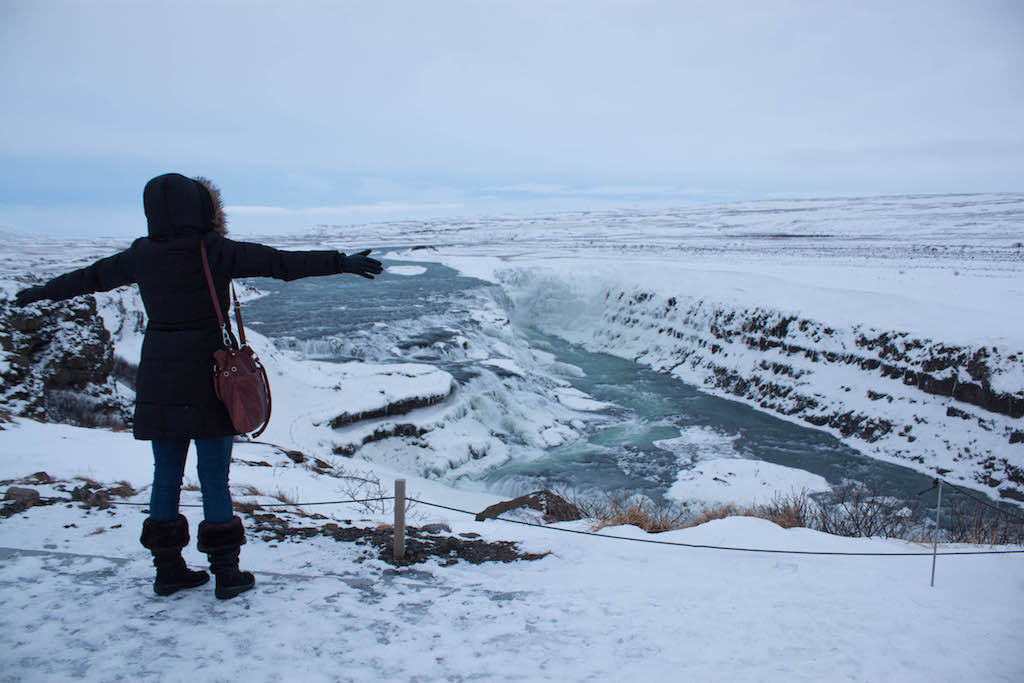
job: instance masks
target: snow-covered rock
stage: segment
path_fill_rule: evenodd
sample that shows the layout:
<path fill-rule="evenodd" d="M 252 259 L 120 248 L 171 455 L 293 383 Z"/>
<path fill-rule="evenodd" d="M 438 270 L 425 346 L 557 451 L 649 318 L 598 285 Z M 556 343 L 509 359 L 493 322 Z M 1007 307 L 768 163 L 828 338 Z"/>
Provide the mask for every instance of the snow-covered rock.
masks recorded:
<path fill-rule="evenodd" d="M 0 298 L 0 408 L 14 414 L 85 426 L 123 426 L 130 423 L 130 394 L 118 385 L 111 338 L 98 311 L 95 297 L 85 296 L 66 302 L 39 302 L 20 309 L 8 298 Z M 15 289 L 10 285 L 3 290 Z"/>

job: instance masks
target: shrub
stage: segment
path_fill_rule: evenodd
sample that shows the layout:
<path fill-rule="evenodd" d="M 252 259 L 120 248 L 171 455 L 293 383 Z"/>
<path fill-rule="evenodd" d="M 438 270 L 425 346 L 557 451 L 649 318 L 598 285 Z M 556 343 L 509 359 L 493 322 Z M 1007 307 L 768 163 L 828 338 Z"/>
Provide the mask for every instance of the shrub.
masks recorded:
<path fill-rule="evenodd" d="M 951 542 L 990 545 L 1024 545 L 1024 524 L 1005 515 L 971 506 L 963 501 L 955 500 L 952 505 L 948 532 L 946 540 Z"/>
<path fill-rule="evenodd" d="M 758 508 L 758 515 L 784 528 L 806 527 L 813 528 L 822 510 L 809 495 L 805 489 L 799 492 L 793 491 L 787 494 L 776 493 L 770 501 Z"/>
<path fill-rule="evenodd" d="M 811 528 L 838 536 L 861 537 L 909 538 L 918 527 L 916 510 L 918 506 L 908 507 L 906 501 L 882 495 L 869 487 L 854 483 L 847 483 L 822 496 L 818 513 Z"/>
<path fill-rule="evenodd" d="M 90 428 L 101 427 L 123 427 L 126 423 L 124 417 L 118 408 L 110 404 L 109 400 L 100 399 L 83 393 L 67 390 L 49 389 L 44 396 L 44 409 L 47 420 L 55 422 Z"/>
<path fill-rule="evenodd" d="M 585 517 L 592 520 L 592 530 L 596 531 L 609 526 L 629 525 L 636 526 L 649 533 L 657 533 L 691 526 L 691 512 L 686 508 L 675 503 L 658 504 L 643 496 L 609 495 L 601 501 L 573 499 L 571 501 Z"/>
<path fill-rule="evenodd" d="M 130 362 L 120 357 L 115 355 L 113 360 L 112 373 L 115 379 L 121 382 L 134 390 L 136 389 L 136 378 L 138 369 L 138 365 Z"/>
<path fill-rule="evenodd" d="M 743 507 L 733 503 L 720 503 L 708 505 L 701 507 L 699 512 L 690 520 L 686 527 L 690 527 L 712 521 L 736 516 L 759 517 L 758 508 L 754 507 Z"/>

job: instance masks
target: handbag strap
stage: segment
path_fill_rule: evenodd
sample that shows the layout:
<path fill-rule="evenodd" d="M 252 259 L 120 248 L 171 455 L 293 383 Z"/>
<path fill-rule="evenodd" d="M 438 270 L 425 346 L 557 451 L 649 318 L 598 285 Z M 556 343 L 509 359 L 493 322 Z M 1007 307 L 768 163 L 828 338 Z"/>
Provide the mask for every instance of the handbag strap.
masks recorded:
<path fill-rule="evenodd" d="M 231 341 L 228 328 L 222 313 L 216 293 L 209 265 L 205 246 L 205 242 L 201 242 L 201 253 L 204 272 L 213 304 L 222 333 L 222 338 L 226 348 L 231 348 Z M 237 297 L 233 288 L 233 284 L 231 284 L 231 291 L 235 307 L 236 319 L 239 332 L 239 337 L 242 347 L 246 344 L 243 321 Z"/>
<path fill-rule="evenodd" d="M 246 346 L 246 341 L 240 306 L 237 296 L 233 287 L 233 282 L 230 284 L 233 301 L 240 341 L 242 346 Z"/>

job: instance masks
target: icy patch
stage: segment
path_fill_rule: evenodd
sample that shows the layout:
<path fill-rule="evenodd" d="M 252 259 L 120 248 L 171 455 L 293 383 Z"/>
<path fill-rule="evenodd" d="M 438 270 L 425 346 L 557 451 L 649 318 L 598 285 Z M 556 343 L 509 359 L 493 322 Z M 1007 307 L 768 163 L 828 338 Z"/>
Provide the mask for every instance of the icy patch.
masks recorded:
<path fill-rule="evenodd" d="M 397 266 L 388 266 L 385 270 L 388 274 L 406 276 L 414 276 L 423 274 L 428 270 L 424 267 L 420 266 L 399 265 Z"/>
<path fill-rule="evenodd" d="M 595 400 L 582 391 L 571 387 L 557 388 L 553 392 L 558 401 L 563 405 L 573 410 L 589 412 L 594 412 L 614 408 L 613 404 L 601 401 Z"/>
<path fill-rule="evenodd" d="M 509 359 L 502 359 L 491 359 L 483 360 L 481 364 L 501 369 L 510 374 L 515 375 L 520 377 L 524 377 L 526 373 L 520 365 L 514 361 Z"/>
<path fill-rule="evenodd" d="M 653 441 L 653 446 L 673 453 L 678 457 L 681 463 L 690 463 L 704 460 L 739 457 L 734 448 L 734 442 L 739 439 L 739 435 L 725 435 L 711 428 L 703 426 L 694 426 L 680 430 L 680 437 Z"/>
<path fill-rule="evenodd" d="M 725 458 L 700 463 L 692 469 L 683 471 L 667 493 L 667 497 L 682 501 L 698 500 L 719 503 L 758 504 L 768 502 L 774 495 L 805 491 L 812 493 L 830 491 L 831 487 L 823 477 L 798 469 L 761 461 Z"/>

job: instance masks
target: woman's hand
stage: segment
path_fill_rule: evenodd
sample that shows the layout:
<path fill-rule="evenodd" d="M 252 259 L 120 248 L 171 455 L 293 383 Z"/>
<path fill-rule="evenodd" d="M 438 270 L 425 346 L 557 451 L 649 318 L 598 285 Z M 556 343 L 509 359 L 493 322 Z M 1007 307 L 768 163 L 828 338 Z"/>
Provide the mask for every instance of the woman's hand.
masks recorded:
<path fill-rule="evenodd" d="M 357 254 L 342 257 L 341 272 L 357 274 L 368 279 L 374 279 L 374 275 L 382 273 L 382 263 L 369 257 L 371 250 L 366 250 Z"/>
<path fill-rule="evenodd" d="M 20 307 L 23 307 L 46 298 L 43 294 L 44 288 L 40 286 L 35 286 L 17 292 L 15 296 L 15 304 Z"/>

